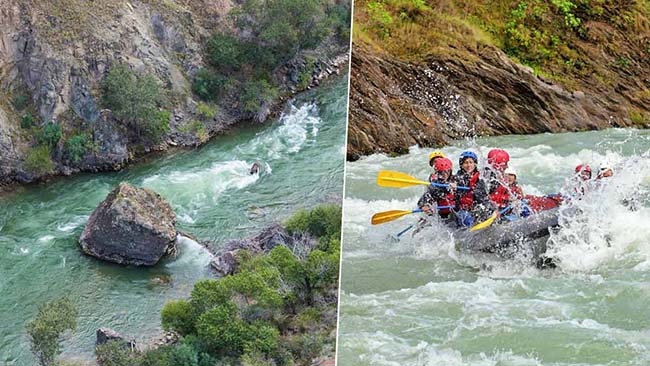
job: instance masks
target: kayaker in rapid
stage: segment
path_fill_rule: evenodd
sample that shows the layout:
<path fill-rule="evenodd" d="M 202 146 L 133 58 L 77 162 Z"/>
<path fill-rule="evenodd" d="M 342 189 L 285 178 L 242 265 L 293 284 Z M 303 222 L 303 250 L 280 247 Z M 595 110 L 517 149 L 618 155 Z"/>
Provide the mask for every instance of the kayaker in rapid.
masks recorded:
<path fill-rule="evenodd" d="M 437 180 L 437 176 L 435 168 L 435 162 L 439 160 L 439 159 L 446 158 L 446 156 L 443 152 L 439 151 L 435 151 L 430 154 L 429 155 L 429 166 L 434 167 L 434 171 L 429 177 L 429 182 L 433 182 L 433 181 Z"/>
<path fill-rule="evenodd" d="M 509 154 L 504 149 L 493 149 L 488 152 L 488 158 L 487 162 L 489 167 L 484 168 L 489 171 L 487 175 L 489 184 L 488 186 L 489 190 L 490 200 L 496 204 L 500 210 L 505 208 L 509 205 L 510 195 L 504 175 L 504 171 L 508 169 L 508 165 L 510 158 Z"/>
<path fill-rule="evenodd" d="M 260 169 L 260 165 L 258 161 L 255 161 L 252 165 L 250 169 L 249 174 L 252 175 L 259 173 Z"/>
<path fill-rule="evenodd" d="M 489 198 L 485 183 L 480 177 L 480 174 L 477 168 L 478 158 L 474 152 L 470 151 L 466 151 L 460 154 L 459 163 L 461 167 L 456 174 L 454 179 L 457 185 L 469 187 L 471 189 L 461 191 L 456 194 L 456 206 L 457 224 L 461 227 L 470 227 L 477 223 L 481 222 L 488 218 L 493 212 L 494 208 Z"/>
<path fill-rule="evenodd" d="M 448 219 L 452 212 L 451 208 L 455 205 L 455 191 L 456 185 L 453 180 L 452 171 L 452 161 L 444 157 L 438 157 L 433 164 L 435 171 L 431 176 L 437 178 L 430 183 L 437 183 L 445 186 L 438 186 L 430 185 L 424 195 L 418 200 L 418 206 L 426 213 L 431 214 L 437 210 L 439 216 L 443 219 Z"/>

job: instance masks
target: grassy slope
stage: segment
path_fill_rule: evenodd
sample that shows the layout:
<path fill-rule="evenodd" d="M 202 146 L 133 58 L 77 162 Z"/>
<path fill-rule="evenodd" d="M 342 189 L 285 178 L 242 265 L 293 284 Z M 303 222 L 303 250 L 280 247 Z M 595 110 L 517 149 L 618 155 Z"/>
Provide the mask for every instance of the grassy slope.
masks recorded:
<path fill-rule="evenodd" d="M 630 86 L 621 91 L 639 108 L 630 112 L 630 118 L 639 122 L 650 119 L 647 106 L 650 101 L 650 84 L 646 81 L 650 48 L 650 3 L 644 1 L 622 0 L 538 0 L 518 1 L 496 0 L 492 1 L 452 0 L 433 1 L 415 0 L 360 0 L 355 2 L 354 27 L 354 42 L 367 44 L 378 51 L 384 51 L 403 60 L 414 62 L 423 62 L 434 56 L 453 57 L 468 61 L 479 57 L 480 49 L 487 46 L 497 46 L 515 61 L 531 67 L 537 75 L 552 80 L 570 90 L 589 90 L 607 93 L 623 84 Z"/>

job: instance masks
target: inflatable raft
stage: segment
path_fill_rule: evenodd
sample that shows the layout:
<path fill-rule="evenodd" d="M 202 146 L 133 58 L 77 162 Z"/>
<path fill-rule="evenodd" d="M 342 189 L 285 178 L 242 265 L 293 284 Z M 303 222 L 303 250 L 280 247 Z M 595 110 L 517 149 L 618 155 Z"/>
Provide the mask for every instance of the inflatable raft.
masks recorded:
<path fill-rule="evenodd" d="M 556 196 L 552 197 L 526 196 L 525 198 L 532 213 L 526 217 L 520 217 L 514 220 L 497 222 L 484 229 L 475 231 L 463 230 L 457 231 L 454 235 L 456 249 L 460 251 L 472 251 L 491 252 L 499 254 L 510 253 L 514 250 L 526 249 L 535 259 L 546 251 L 546 240 L 550 234 L 551 229 L 558 226 L 558 221 L 561 199 Z"/>

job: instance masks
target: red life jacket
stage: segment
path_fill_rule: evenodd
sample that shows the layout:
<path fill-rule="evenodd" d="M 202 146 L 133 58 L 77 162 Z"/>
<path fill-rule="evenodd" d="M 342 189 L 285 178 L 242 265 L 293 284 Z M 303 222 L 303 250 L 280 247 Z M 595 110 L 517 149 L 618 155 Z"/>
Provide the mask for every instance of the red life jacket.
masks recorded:
<path fill-rule="evenodd" d="M 510 194 L 507 188 L 500 182 L 496 190 L 490 194 L 490 200 L 496 204 L 501 209 L 507 207 L 509 202 L 509 196 Z"/>
<path fill-rule="evenodd" d="M 452 191 L 437 201 L 437 205 L 440 206 L 452 206 L 452 208 L 455 204 L 455 195 Z M 447 215 L 452 212 L 450 208 L 445 208 L 443 209 L 439 209 L 438 211 L 439 215 Z"/>
<path fill-rule="evenodd" d="M 459 199 L 460 204 L 459 207 L 460 210 L 464 210 L 471 211 L 473 207 L 473 190 L 480 176 L 479 172 L 475 172 L 470 180 L 468 185 L 470 189 L 461 195 Z"/>

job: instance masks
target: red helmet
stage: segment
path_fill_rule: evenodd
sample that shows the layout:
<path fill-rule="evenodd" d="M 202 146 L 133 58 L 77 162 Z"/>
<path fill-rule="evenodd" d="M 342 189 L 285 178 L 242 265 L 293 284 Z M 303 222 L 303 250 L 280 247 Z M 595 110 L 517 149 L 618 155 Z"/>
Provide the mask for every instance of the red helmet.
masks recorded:
<path fill-rule="evenodd" d="M 509 154 L 504 150 L 502 149 L 493 149 L 491 150 L 490 150 L 487 156 L 488 160 L 487 159 L 488 164 L 493 165 L 497 164 L 501 165 L 505 164 L 509 162 L 510 158 Z"/>
<path fill-rule="evenodd" d="M 435 170 L 440 172 L 450 170 L 452 170 L 452 161 L 447 158 L 438 158 L 440 159 L 436 159 L 435 164 L 434 162 Z"/>
<path fill-rule="evenodd" d="M 590 166 L 587 164 L 581 164 L 577 166 L 576 165 L 575 172 L 578 173 L 579 173 L 583 171 L 587 172 L 591 174 L 592 171 Z"/>

